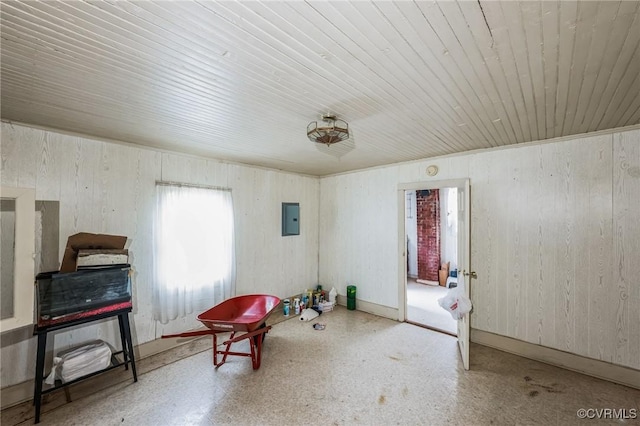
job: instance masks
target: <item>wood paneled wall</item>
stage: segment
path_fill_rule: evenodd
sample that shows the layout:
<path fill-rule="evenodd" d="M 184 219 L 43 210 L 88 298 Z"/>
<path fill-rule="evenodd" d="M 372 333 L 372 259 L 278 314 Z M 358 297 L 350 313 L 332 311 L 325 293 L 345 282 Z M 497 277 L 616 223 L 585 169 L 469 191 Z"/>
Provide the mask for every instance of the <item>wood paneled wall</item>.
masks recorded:
<path fill-rule="evenodd" d="M 135 344 L 151 341 L 166 332 L 180 331 L 199 325 L 192 317 L 173 322 L 163 327 L 152 320 L 150 300 L 152 214 L 154 203 L 154 182 L 159 179 L 232 187 L 236 213 L 238 293 L 267 292 L 286 297 L 315 282 L 320 269 L 320 283 L 345 295 L 347 283 L 358 285 L 358 299 L 397 309 L 397 183 L 470 177 L 471 181 L 472 268 L 479 273 L 471 288 L 474 305 L 471 327 L 640 370 L 640 224 L 640 129 L 515 148 L 417 161 L 320 179 L 119 145 L 11 124 L 2 123 L 1 184 L 36 188 L 36 199 L 60 201 L 60 254 L 69 235 L 80 231 L 122 234 L 132 238 Z M 2 387 L 32 379 L 36 344 L 26 331 L 2 336 Z M 56 334 L 54 351 L 95 338 L 115 341 L 117 325 L 106 323 Z M 280 202 L 301 203 L 301 236 L 280 237 Z M 437 177 L 429 178 L 424 170 L 432 163 L 441 168 Z"/>
<path fill-rule="evenodd" d="M 640 131 L 614 134 L 613 165 L 613 254 L 613 272 L 614 280 L 610 295 L 611 306 L 615 311 L 613 318 L 616 324 L 614 336 L 609 336 L 614 345 L 606 354 L 612 357 L 613 363 L 640 368 Z"/>
<path fill-rule="evenodd" d="M 346 283 L 358 285 L 358 297 L 366 301 L 394 308 L 398 307 L 397 256 L 397 184 L 470 177 L 471 186 L 471 265 L 479 277 L 470 284 L 474 309 L 470 320 L 474 328 L 640 370 L 640 191 L 640 130 L 633 130 L 498 150 L 419 161 L 323 178 L 320 185 L 320 282 L 329 287 L 333 285 L 344 295 Z M 427 177 L 426 166 L 437 164 L 441 172 L 434 178 Z"/>
<path fill-rule="evenodd" d="M 317 282 L 319 183 L 317 178 L 155 151 L 125 145 L 104 142 L 2 122 L 1 169 L 1 185 L 36 188 L 37 200 L 60 200 L 60 253 L 62 253 L 68 236 L 80 232 L 108 233 L 128 236 L 132 239 L 131 262 L 135 270 L 133 285 L 134 314 L 132 319 L 135 345 L 157 339 L 164 333 L 183 331 L 200 325 L 194 315 L 162 325 L 152 319 L 151 299 L 153 210 L 155 205 L 155 180 L 165 180 L 228 187 L 232 189 L 236 223 L 237 293 L 269 293 L 284 297 L 303 290 Z M 29 329 L 3 336 L 1 378 L 3 387 L 31 379 L 34 375 L 35 343 Z M 82 327 L 55 335 L 54 352 L 98 337 L 116 343 L 117 322 L 111 321 L 96 325 Z M 281 237 L 281 202 L 299 202 L 301 210 L 301 231 L 299 236 Z"/>

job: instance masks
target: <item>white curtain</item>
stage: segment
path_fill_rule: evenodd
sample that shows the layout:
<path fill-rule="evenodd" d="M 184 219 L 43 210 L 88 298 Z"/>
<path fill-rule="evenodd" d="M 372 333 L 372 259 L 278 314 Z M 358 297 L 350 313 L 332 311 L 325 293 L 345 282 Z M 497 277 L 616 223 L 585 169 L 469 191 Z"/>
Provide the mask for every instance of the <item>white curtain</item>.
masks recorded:
<path fill-rule="evenodd" d="M 235 294 L 235 260 L 233 208 L 231 191 L 194 187 L 157 184 L 157 203 L 155 224 L 153 301 L 154 318 L 163 323 L 194 312 L 205 310 L 230 297 Z"/>

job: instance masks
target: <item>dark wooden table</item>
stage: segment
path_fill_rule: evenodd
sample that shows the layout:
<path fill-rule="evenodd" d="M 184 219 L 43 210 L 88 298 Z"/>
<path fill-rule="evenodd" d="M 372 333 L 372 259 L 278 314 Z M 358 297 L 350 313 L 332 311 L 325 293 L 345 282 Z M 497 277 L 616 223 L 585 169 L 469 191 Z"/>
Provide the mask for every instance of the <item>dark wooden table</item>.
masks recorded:
<path fill-rule="evenodd" d="M 38 337 L 37 346 L 36 371 L 34 395 L 35 415 L 35 423 L 39 423 L 40 419 L 41 403 L 43 395 L 112 369 L 123 366 L 127 371 L 130 363 L 134 381 L 137 382 L 137 375 L 128 314 L 132 311 L 131 302 L 125 302 L 93 310 L 83 312 L 49 320 L 41 320 L 34 327 L 34 334 Z M 47 336 L 49 333 L 116 316 L 118 317 L 120 336 L 123 350 L 112 354 L 112 364 L 107 368 L 65 383 L 57 382 L 43 390 L 45 356 Z M 122 362 L 115 357 L 122 353 Z"/>

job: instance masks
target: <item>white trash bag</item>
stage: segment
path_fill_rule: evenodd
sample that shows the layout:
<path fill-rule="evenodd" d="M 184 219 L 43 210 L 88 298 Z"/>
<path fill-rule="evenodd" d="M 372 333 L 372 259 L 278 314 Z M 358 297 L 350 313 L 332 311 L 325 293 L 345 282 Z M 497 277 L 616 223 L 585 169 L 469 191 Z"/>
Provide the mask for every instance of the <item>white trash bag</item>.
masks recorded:
<path fill-rule="evenodd" d="M 463 292 L 461 288 L 457 287 L 456 288 L 450 289 L 444 297 L 439 299 L 438 300 L 439 305 L 450 313 L 454 320 L 460 320 L 467 313 L 471 311 L 472 305 L 470 300 Z"/>
<path fill-rule="evenodd" d="M 48 384 L 54 384 L 55 380 L 60 380 L 64 383 L 71 381 L 91 373 L 105 369 L 111 364 L 112 351 L 108 344 L 101 340 L 97 340 L 79 347 L 64 351 L 60 353 L 54 358 L 52 371 L 45 381 Z"/>

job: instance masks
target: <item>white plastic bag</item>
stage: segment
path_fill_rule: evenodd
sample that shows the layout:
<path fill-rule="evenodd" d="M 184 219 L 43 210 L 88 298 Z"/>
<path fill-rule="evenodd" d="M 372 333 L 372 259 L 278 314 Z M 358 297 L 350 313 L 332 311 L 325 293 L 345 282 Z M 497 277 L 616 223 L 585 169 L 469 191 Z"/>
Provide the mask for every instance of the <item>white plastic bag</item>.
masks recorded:
<path fill-rule="evenodd" d="M 444 297 L 439 299 L 438 300 L 439 305 L 450 313 L 454 320 L 460 320 L 467 313 L 471 311 L 472 305 L 470 300 L 463 292 L 461 288 L 457 287 L 456 288 L 450 289 Z"/>
<path fill-rule="evenodd" d="M 337 291 L 333 286 L 329 293 L 329 302 L 333 305 L 335 306 L 337 299 Z"/>
<path fill-rule="evenodd" d="M 57 357 L 54 357 L 52 370 L 49 376 L 46 378 L 45 383 L 52 384 L 58 379 L 65 383 L 94 372 L 107 368 L 111 363 L 111 359 L 112 351 L 108 344 L 100 340 L 98 340 L 77 348 L 59 353 Z"/>

